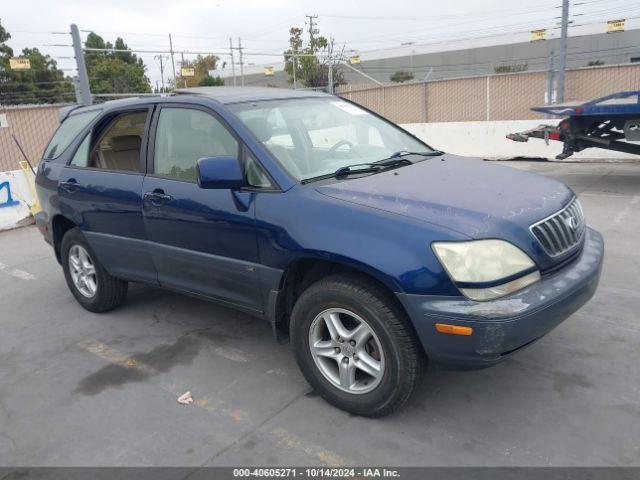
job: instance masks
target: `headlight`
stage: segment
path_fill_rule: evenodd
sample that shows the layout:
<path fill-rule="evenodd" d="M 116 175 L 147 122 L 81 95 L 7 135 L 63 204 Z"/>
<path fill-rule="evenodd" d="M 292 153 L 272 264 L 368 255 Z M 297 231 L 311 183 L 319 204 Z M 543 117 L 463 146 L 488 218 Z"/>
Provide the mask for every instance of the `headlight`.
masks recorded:
<path fill-rule="evenodd" d="M 478 301 L 495 299 L 523 288 L 539 280 L 540 276 L 535 264 L 523 251 L 511 244 L 502 240 L 489 239 L 463 242 L 437 242 L 432 244 L 433 250 L 449 275 L 465 296 Z"/>

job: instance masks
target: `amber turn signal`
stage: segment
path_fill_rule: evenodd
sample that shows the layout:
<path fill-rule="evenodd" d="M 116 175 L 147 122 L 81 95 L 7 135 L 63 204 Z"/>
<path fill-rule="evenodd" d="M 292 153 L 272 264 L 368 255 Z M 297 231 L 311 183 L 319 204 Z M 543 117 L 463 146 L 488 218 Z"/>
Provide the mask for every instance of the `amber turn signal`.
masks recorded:
<path fill-rule="evenodd" d="M 440 323 L 436 323 L 435 327 L 438 332 L 448 334 L 468 336 L 472 335 L 473 329 L 470 327 L 453 325 Z"/>

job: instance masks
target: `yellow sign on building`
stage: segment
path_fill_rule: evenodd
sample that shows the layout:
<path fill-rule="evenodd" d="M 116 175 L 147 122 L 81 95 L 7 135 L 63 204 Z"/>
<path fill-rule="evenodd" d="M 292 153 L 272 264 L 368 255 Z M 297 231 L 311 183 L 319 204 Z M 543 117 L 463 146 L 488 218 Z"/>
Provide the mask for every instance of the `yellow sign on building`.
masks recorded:
<path fill-rule="evenodd" d="M 188 68 L 184 67 L 186 68 L 181 68 L 181 76 L 186 77 L 191 77 L 195 76 L 195 69 L 193 68 Z"/>
<path fill-rule="evenodd" d="M 546 29 L 540 29 L 536 30 L 532 30 L 531 33 L 531 41 L 533 42 L 537 41 L 546 40 Z"/>
<path fill-rule="evenodd" d="M 622 32 L 625 30 L 625 19 L 619 19 L 617 20 L 608 21 L 607 23 L 607 33 Z"/>
<path fill-rule="evenodd" d="M 30 62 L 28 58 L 20 57 L 16 57 L 18 58 L 10 58 L 10 68 L 13 70 L 29 70 L 30 68 Z"/>
<path fill-rule="evenodd" d="M 265 66 L 264 69 L 264 75 L 267 76 L 273 76 L 274 74 L 274 67 L 272 66 Z"/>

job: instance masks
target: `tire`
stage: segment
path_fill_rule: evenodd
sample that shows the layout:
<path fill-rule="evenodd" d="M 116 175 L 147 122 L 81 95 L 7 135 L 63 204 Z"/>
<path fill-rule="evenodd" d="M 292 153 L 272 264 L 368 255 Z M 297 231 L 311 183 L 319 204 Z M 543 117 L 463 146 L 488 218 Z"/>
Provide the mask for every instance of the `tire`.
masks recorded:
<path fill-rule="evenodd" d="M 362 416 L 378 417 L 386 415 L 401 407 L 410 397 L 421 375 L 425 362 L 424 353 L 404 313 L 388 292 L 376 283 L 364 277 L 340 274 L 323 278 L 312 285 L 301 294 L 292 311 L 290 330 L 294 352 L 298 364 L 307 381 L 326 401 L 343 410 Z M 364 337 L 370 340 L 356 342 L 358 335 L 368 329 L 370 333 Z M 340 331 L 348 335 L 335 341 L 334 335 Z M 355 376 L 348 374 L 350 365 L 355 367 Z M 345 341 L 350 339 L 351 348 L 347 347 Z M 369 375 L 362 367 L 374 373 Z M 365 328 L 355 329 L 364 323 Z M 329 325 L 334 325 L 332 334 Z M 336 314 L 340 323 L 335 322 Z"/>
<path fill-rule="evenodd" d="M 109 275 L 99 261 L 79 228 L 75 227 L 66 232 L 61 242 L 61 257 L 64 274 L 68 287 L 80 305 L 89 311 L 96 313 L 102 313 L 113 309 L 121 304 L 126 298 L 129 283 Z M 84 270 L 78 274 L 79 269 L 72 266 L 74 261 L 78 266 L 78 259 L 83 259 L 81 263 Z M 78 275 L 84 276 L 85 280 L 76 281 Z"/>

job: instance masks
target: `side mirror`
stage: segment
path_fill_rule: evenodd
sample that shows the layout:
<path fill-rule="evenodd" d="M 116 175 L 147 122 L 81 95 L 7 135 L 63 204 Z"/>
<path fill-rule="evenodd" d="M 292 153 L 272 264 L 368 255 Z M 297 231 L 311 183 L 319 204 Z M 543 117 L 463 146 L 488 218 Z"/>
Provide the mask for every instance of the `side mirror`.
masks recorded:
<path fill-rule="evenodd" d="M 241 189 L 244 185 L 244 176 L 237 158 L 233 156 L 218 156 L 214 157 L 207 157 L 199 159 L 197 163 L 197 181 L 200 188 L 207 189 Z"/>

